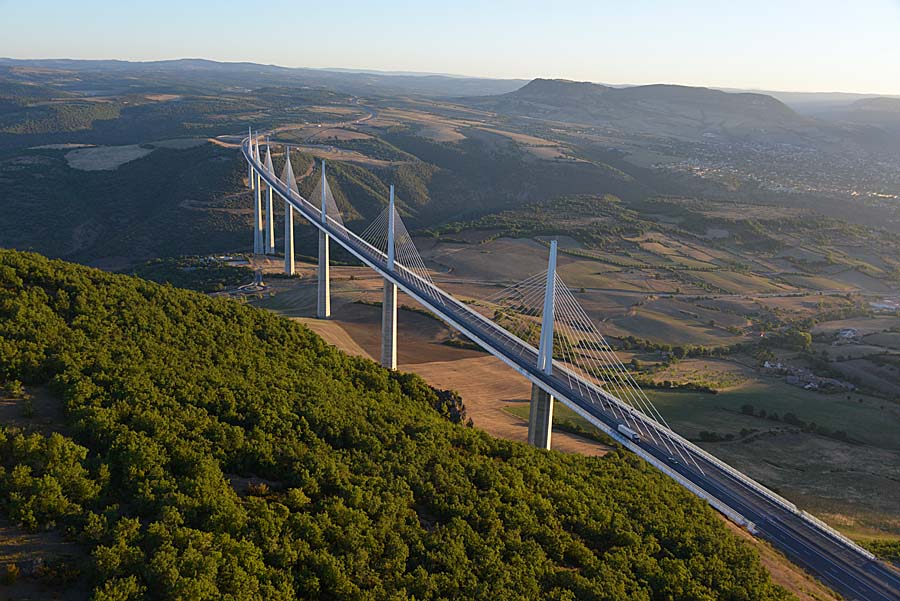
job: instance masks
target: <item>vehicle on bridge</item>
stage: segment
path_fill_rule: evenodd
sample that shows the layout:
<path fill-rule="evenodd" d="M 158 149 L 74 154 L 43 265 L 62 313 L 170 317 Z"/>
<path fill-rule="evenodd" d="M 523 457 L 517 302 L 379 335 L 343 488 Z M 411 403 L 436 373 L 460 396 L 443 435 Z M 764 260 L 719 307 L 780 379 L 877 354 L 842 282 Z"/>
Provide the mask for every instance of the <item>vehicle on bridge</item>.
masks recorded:
<path fill-rule="evenodd" d="M 639 443 L 641 440 L 641 436 L 635 431 L 628 427 L 623 424 L 619 424 L 617 427 L 617 430 L 626 437 L 633 442 Z"/>

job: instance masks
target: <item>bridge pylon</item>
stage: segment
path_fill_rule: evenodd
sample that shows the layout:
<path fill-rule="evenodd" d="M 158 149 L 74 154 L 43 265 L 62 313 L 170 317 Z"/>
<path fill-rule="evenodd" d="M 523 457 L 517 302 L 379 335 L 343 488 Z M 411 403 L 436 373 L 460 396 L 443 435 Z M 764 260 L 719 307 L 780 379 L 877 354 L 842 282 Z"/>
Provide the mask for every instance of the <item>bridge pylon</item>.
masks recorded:
<path fill-rule="evenodd" d="M 267 195 L 265 211 L 265 254 L 270 255 L 275 254 L 274 217 L 273 195 L 274 193 L 273 187 L 267 184 Z M 274 174 L 274 170 L 271 157 L 271 146 L 267 136 L 266 141 L 266 149 L 265 168 L 272 174 Z"/>
<path fill-rule="evenodd" d="M 284 206 L 284 270 L 285 274 L 291 276 L 295 274 L 295 258 L 293 214 L 294 210 L 291 204 L 285 199 Z M 287 185 L 289 191 L 299 193 L 297 187 L 296 180 L 290 160 L 290 146 L 284 144 L 285 162 L 282 179 Z"/>
<path fill-rule="evenodd" d="M 541 331 L 537 362 L 537 367 L 546 374 L 550 375 L 552 371 L 554 335 L 553 336 L 557 245 L 557 240 L 551 241 L 541 326 Z M 532 389 L 528 427 L 528 444 L 541 448 L 550 449 L 551 445 L 553 406 L 554 400 L 553 396 L 535 384 L 532 384 Z"/>
<path fill-rule="evenodd" d="M 248 189 L 249 187 L 252 191 L 254 187 L 253 178 L 254 173 L 252 165 L 248 160 Z M 248 125 L 248 139 L 252 150 L 252 128 Z"/>
<path fill-rule="evenodd" d="M 382 309 L 381 365 L 392 370 L 397 369 L 397 286 L 388 279 L 384 279 L 384 291 Z M 387 267 L 390 272 L 394 269 L 396 248 L 395 247 L 395 219 L 394 196 L 394 186 L 391 184 L 388 212 L 386 256 L 387 254 Z"/>
<path fill-rule="evenodd" d="M 331 315 L 330 290 L 330 263 L 329 235 L 323 230 L 319 229 L 317 300 L 317 319 L 329 319 Z M 321 177 L 321 223 L 327 223 L 327 211 L 326 207 L 327 187 L 324 158 L 321 163 L 322 170 Z"/>
<path fill-rule="evenodd" d="M 258 255 L 263 254 L 264 249 L 263 238 L 262 190 L 262 178 L 258 171 L 253 170 L 254 208 L 255 224 L 254 247 L 254 254 Z M 254 154 L 254 158 L 258 164 L 260 162 L 258 138 L 253 144 Z"/>

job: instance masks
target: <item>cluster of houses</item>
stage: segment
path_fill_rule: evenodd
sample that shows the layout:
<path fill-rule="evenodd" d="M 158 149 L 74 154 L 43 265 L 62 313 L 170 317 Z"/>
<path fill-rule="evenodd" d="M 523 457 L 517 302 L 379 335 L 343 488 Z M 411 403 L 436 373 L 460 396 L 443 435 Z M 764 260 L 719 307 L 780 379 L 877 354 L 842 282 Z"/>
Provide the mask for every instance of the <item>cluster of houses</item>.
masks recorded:
<path fill-rule="evenodd" d="M 835 333 L 835 339 L 832 343 L 832 346 L 838 346 L 848 344 L 859 344 L 861 341 L 861 337 L 859 331 L 855 328 L 844 328 Z"/>
<path fill-rule="evenodd" d="M 878 301 L 870 302 L 870 306 L 874 311 L 879 312 L 895 313 L 900 312 L 900 299 L 896 298 L 885 298 Z"/>
<path fill-rule="evenodd" d="M 825 392 L 846 392 L 856 389 L 853 384 L 832 378 L 817 376 L 808 369 L 789 366 L 782 363 L 765 361 L 762 368 L 762 372 L 774 375 L 783 375 L 787 384 L 803 388 L 809 390 Z"/>

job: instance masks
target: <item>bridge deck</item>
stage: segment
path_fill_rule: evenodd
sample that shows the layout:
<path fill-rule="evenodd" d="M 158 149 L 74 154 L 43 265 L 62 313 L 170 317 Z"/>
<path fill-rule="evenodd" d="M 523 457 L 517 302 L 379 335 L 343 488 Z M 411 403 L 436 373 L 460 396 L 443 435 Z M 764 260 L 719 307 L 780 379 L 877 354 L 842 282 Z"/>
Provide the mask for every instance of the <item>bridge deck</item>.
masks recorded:
<path fill-rule="evenodd" d="M 863 601 L 900 601 L 900 574 L 824 524 L 798 510 L 795 506 L 643 414 L 629 413 L 651 434 L 636 442 L 623 438 L 616 429 L 621 420 L 618 416 L 633 409 L 605 391 L 591 395 L 584 394 L 585 389 L 597 392 L 596 385 L 554 365 L 554 373 L 547 375 L 537 368 L 537 350 L 468 306 L 399 264 L 389 271 L 385 255 L 332 218 L 321 221 L 321 209 L 290 189 L 248 151 L 249 141 L 245 140 L 241 148 L 246 159 L 268 185 L 311 223 L 328 234 L 347 251 L 488 351 L 651 464 L 726 515 L 772 543 L 794 561 L 849 599 Z M 673 444 L 679 449 L 673 458 Z"/>

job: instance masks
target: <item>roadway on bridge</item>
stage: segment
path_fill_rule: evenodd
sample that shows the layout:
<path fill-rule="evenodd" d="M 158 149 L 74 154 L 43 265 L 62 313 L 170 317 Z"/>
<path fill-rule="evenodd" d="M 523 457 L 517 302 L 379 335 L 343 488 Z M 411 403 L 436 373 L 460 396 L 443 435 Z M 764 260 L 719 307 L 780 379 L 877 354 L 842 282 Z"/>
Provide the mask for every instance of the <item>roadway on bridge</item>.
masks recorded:
<path fill-rule="evenodd" d="M 322 224 L 320 209 L 290 190 L 273 174 L 268 172 L 249 155 L 246 141 L 241 147 L 245 157 L 279 195 L 286 199 L 310 222 L 327 233 L 348 251 L 454 327 L 596 425 L 611 434 L 640 455 L 684 484 L 688 482 L 755 525 L 755 534 L 769 541 L 791 559 L 848 599 L 858 601 L 900 601 L 900 574 L 879 561 L 868 558 L 832 533 L 781 504 L 778 500 L 737 477 L 689 444 L 679 448 L 689 456 L 675 461 L 668 445 L 646 436 L 638 443 L 624 441 L 615 431 L 621 420 L 616 417 L 613 402 L 594 402 L 570 385 L 571 378 L 559 373 L 545 374 L 538 369 L 536 350 L 442 290 L 432 286 L 401 267 L 389 271 L 383 254 L 339 224 L 329 220 Z M 647 420 L 644 425 L 653 429 L 657 440 L 671 441 L 671 433 L 655 421 Z"/>

